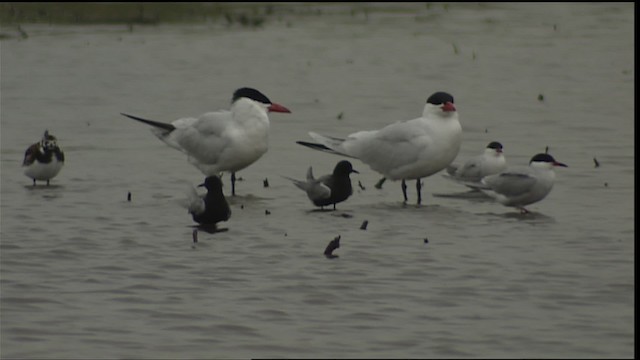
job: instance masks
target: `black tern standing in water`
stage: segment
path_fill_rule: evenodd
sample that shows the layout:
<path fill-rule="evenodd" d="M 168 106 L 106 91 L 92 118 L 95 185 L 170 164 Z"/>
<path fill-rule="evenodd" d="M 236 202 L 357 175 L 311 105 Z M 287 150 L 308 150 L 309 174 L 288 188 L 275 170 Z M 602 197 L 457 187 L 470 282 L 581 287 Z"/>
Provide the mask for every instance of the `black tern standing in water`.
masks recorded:
<path fill-rule="evenodd" d="M 189 197 L 188 210 L 195 222 L 204 225 L 214 225 L 221 221 L 227 221 L 230 217 L 231 211 L 227 202 L 222 192 L 222 181 L 216 176 L 211 176 L 206 178 L 204 183 L 198 186 L 203 186 L 207 189 L 207 193 L 203 200 L 192 187 Z"/>
<path fill-rule="evenodd" d="M 56 137 L 52 135 L 46 130 L 41 141 L 33 144 L 26 150 L 24 157 L 22 166 L 25 167 L 24 174 L 33 179 L 33 185 L 36 186 L 36 180 L 46 181 L 46 185 L 49 185 L 50 180 L 56 176 L 64 165 L 64 153 L 57 144 Z"/>
<path fill-rule="evenodd" d="M 322 208 L 325 206 L 332 205 L 334 210 L 336 209 L 336 204 L 345 200 L 352 195 L 353 190 L 352 188 L 350 176 L 351 173 L 359 173 L 354 169 L 349 161 L 344 160 L 337 163 L 332 174 L 328 174 L 315 179 L 312 172 L 312 167 L 308 168 L 306 181 L 302 181 L 289 178 L 297 187 L 305 191 L 313 204 Z"/>

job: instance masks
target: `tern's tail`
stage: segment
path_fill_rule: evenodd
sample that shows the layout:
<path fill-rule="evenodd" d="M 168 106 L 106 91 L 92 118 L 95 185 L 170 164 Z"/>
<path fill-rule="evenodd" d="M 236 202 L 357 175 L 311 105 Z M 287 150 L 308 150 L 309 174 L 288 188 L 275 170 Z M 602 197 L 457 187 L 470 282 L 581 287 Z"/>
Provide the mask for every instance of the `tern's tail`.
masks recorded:
<path fill-rule="evenodd" d="M 121 112 L 122 115 L 137 121 L 153 126 L 156 128 L 161 129 L 163 133 L 168 133 L 174 130 L 175 130 L 175 126 L 171 124 L 154 121 L 145 119 L 130 115 L 122 113 Z"/>
<path fill-rule="evenodd" d="M 330 153 L 343 156 L 354 157 L 344 153 L 341 149 L 341 144 L 345 141 L 342 139 L 321 135 L 314 132 L 309 132 L 309 135 L 318 143 L 314 143 L 302 141 L 297 141 L 295 142 L 301 145 L 306 146 L 312 149 Z"/>

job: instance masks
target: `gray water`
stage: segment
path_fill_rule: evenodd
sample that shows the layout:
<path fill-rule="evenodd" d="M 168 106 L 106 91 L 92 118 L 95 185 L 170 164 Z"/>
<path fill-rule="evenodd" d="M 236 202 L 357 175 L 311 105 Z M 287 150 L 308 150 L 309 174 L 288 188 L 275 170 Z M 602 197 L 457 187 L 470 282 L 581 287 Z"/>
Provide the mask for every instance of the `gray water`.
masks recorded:
<path fill-rule="evenodd" d="M 286 15 L 254 30 L 217 24 L 141 26 L 69 26 L 23 25 L 29 39 L 12 38 L 1 41 L 1 320 L 1 358 L 246 358 L 250 357 L 429 358 L 629 358 L 634 356 L 634 23 L 632 3 L 451 4 L 447 6 L 412 3 L 393 11 L 350 14 L 348 5 L 330 5 L 319 15 Z M 440 89 L 453 94 L 463 128 L 463 143 L 457 163 L 479 153 L 489 141 L 501 141 L 509 164 L 524 164 L 548 145 L 550 154 L 570 167 L 557 170 L 557 183 L 547 199 L 527 207 L 533 212 L 525 216 L 492 201 L 444 195 L 458 194 L 466 190 L 437 174 L 424 180 L 423 206 L 415 206 L 414 182 L 410 183 L 408 204 L 403 206 L 399 182 L 387 182 L 380 191 L 372 186 L 381 177 L 356 159 L 353 183 L 364 185 L 334 211 L 317 212 L 304 194 L 281 176 L 303 178 L 310 165 L 318 175 L 330 172 L 340 158 L 298 146 L 310 130 L 337 136 L 418 116 L 428 95 Z M 202 183 L 203 177 L 180 153 L 157 140 L 145 126 L 118 115 L 121 111 L 165 122 L 228 107 L 232 91 L 243 86 L 253 86 L 292 110 L 292 114 L 271 114 L 270 152 L 241 173 L 226 232 L 199 234 L 199 243 L 192 244 L 192 219 L 179 204 L 187 186 Z M 56 135 L 67 157 L 65 166 L 49 187 L 32 185 L 20 168 L 24 150 L 47 130 Z M 340 234 L 339 258 L 328 260 L 322 254 L 327 243 Z M 227 175 L 224 193 L 231 193 Z"/>

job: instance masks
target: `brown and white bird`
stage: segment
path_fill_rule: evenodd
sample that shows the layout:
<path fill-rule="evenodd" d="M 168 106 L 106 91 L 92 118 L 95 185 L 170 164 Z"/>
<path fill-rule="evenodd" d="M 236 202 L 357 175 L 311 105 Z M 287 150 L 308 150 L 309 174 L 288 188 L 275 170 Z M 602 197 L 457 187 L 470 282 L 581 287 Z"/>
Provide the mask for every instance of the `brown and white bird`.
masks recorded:
<path fill-rule="evenodd" d="M 34 187 L 37 180 L 46 182 L 47 187 L 50 183 L 50 180 L 56 176 L 63 167 L 65 159 L 63 151 L 57 144 L 57 139 L 46 130 L 41 141 L 33 144 L 26 150 L 22 166 L 25 167 L 24 174 L 32 179 Z"/>

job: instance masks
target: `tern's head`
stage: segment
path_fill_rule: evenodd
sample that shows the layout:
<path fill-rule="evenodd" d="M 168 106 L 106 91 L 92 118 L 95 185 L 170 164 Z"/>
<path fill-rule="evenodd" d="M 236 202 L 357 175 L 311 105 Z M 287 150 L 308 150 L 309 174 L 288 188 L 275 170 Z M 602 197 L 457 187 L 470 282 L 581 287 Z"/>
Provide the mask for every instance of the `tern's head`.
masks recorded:
<path fill-rule="evenodd" d="M 530 161 L 530 166 L 545 168 L 550 169 L 557 166 L 564 167 L 568 167 L 566 164 L 558 162 L 550 155 L 545 153 L 541 153 L 534 156 Z"/>
<path fill-rule="evenodd" d="M 291 111 L 285 107 L 281 105 L 271 102 L 271 100 L 258 90 L 252 88 L 244 87 L 235 91 L 232 98 L 232 103 L 234 103 L 238 100 L 242 98 L 246 98 L 254 101 L 263 105 L 266 110 L 271 112 L 275 112 L 290 113 Z"/>
<path fill-rule="evenodd" d="M 205 182 L 197 186 L 201 187 L 205 187 L 208 191 L 217 190 L 221 191 L 222 187 L 222 183 L 219 177 L 215 176 L 210 176 L 205 179 Z"/>
<path fill-rule="evenodd" d="M 352 173 L 359 173 L 357 170 L 353 169 L 352 165 L 349 161 L 343 160 L 339 162 L 338 162 L 335 167 L 333 173 L 335 175 L 347 175 L 347 176 Z"/>
<path fill-rule="evenodd" d="M 503 151 L 503 147 L 501 143 L 494 141 L 487 145 L 485 152 L 489 154 L 494 154 L 498 155 L 502 153 Z"/>
<path fill-rule="evenodd" d="M 427 104 L 437 108 L 444 113 L 451 113 L 456 111 L 454 104 L 454 100 L 453 96 L 445 92 L 436 92 L 430 96 L 427 100 Z"/>

